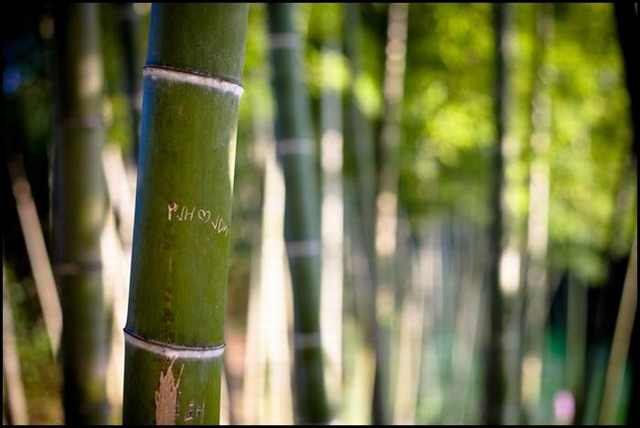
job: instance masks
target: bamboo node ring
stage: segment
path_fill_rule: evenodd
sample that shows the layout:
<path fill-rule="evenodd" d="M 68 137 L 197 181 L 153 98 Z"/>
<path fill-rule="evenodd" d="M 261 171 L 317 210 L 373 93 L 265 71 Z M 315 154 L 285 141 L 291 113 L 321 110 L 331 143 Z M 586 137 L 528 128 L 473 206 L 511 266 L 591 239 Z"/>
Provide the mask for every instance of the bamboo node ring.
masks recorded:
<path fill-rule="evenodd" d="M 204 347 L 184 346 L 172 344 L 168 344 L 153 340 L 147 339 L 129 331 L 125 328 L 123 330 L 126 343 L 130 345 L 170 359 L 212 359 L 219 358 L 224 354 L 225 344 L 214 346 Z"/>

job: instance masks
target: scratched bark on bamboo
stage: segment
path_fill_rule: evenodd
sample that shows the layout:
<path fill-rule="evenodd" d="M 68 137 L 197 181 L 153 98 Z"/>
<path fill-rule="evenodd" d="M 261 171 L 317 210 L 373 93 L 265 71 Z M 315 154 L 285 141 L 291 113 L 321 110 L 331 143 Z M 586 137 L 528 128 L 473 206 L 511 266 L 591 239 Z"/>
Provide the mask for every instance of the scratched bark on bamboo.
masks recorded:
<path fill-rule="evenodd" d="M 238 106 L 242 89 L 240 82 L 243 65 L 248 6 L 239 4 L 154 4 L 151 13 L 147 59 L 143 72 L 143 103 L 129 304 L 125 336 L 126 340 L 123 420 L 125 424 L 219 424 L 222 357 L 224 349 L 223 328 L 227 281 Z"/>

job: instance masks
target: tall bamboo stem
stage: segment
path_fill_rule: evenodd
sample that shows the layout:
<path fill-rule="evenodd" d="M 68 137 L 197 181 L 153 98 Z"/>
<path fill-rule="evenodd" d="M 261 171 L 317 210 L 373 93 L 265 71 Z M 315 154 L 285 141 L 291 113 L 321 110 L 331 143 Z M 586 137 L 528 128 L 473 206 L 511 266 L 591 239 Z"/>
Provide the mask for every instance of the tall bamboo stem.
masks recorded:
<path fill-rule="evenodd" d="M 539 42 L 537 56 L 534 61 L 540 62 L 537 79 L 534 86 L 532 121 L 533 131 L 531 137 L 531 161 L 529 181 L 529 202 L 526 244 L 527 250 L 525 261 L 525 282 L 524 286 L 526 319 L 524 354 L 524 362 L 529 361 L 529 367 L 539 367 L 542 361 L 543 333 L 547 313 L 549 299 L 547 271 L 548 220 L 550 185 L 548 153 L 551 142 L 551 99 L 548 87 L 549 66 L 545 63 L 553 29 L 552 5 L 538 5 L 536 25 Z M 529 382 L 524 400 L 530 405 L 538 400 L 540 389 L 539 374 L 532 372 L 522 374 Z"/>
<path fill-rule="evenodd" d="M 277 108 L 275 133 L 277 150 L 284 176 L 286 193 L 285 206 L 285 241 L 292 281 L 294 308 L 294 371 L 296 414 L 298 423 L 327 423 L 330 417 L 325 390 L 320 325 L 321 242 L 320 207 L 315 145 L 311 125 L 309 105 L 302 70 L 301 43 L 294 25 L 295 5 L 280 3 L 268 5 L 273 90 Z"/>
<path fill-rule="evenodd" d="M 340 96 L 340 88 L 336 87 L 334 67 L 336 63 L 330 60 L 340 54 L 330 40 L 323 49 L 323 78 L 321 104 L 322 116 L 321 160 L 323 177 L 322 222 L 322 239 L 323 243 L 322 260 L 323 265 L 321 307 L 321 327 L 327 358 L 327 384 L 333 403 L 340 403 L 342 387 L 342 324 L 343 302 L 343 201 L 342 178 L 343 150 L 342 127 L 342 106 Z"/>
<path fill-rule="evenodd" d="M 109 352 L 109 328 L 102 276 L 101 238 L 108 212 L 108 201 L 101 160 L 104 131 L 102 120 L 102 71 L 98 19 L 98 4 L 61 6 L 57 11 L 56 33 L 58 45 L 58 61 L 59 101 L 57 121 L 58 126 L 53 169 L 53 198 L 52 202 L 54 271 L 59 288 L 63 314 L 62 351 L 64 384 L 63 397 L 66 423 L 108 423 L 110 413 L 106 392 L 106 371 Z"/>
<path fill-rule="evenodd" d="M 379 184 L 376 199 L 376 221 L 375 238 L 377 279 L 376 298 L 376 315 L 378 319 L 378 330 L 376 360 L 376 371 L 374 385 L 373 424 L 384 424 L 389 422 L 389 413 L 390 351 L 389 346 L 394 307 L 394 298 L 396 279 L 395 255 L 397 244 L 398 194 L 398 164 L 399 148 L 402 136 L 401 127 L 402 104 L 404 93 L 404 80 L 406 60 L 406 42 L 409 5 L 405 3 L 391 3 L 389 7 L 388 16 L 385 70 L 383 93 L 385 105 L 381 141 L 383 159 L 380 165 Z"/>
<path fill-rule="evenodd" d="M 343 28 L 348 29 L 344 34 L 343 42 L 345 55 L 348 61 L 350 80 L 344 91 L 345 105 L 344 109 L 343 138 L 344 155 L 343 168 L 345 203 L 344 209 L 345 219 L 345 231 L 349 240 L 350 250 L 345 252 L 348 264 L 345 268 L 353 284 L 353 297 L 355 308 L 355 318 L 361 327 L 363 348 L 359 352 L 361 360 L 354 364 L 355 390 L 365 395 L 371 403 L 371 409 L 367 409 L 367 418 L 358 422 L 367 423 L 372 413 L 372 409 L 378 407 L 373 392 L 378 329 L 375 299 L 376 288 L 375 247 L 375 159 L 373 133 L 369 122 L 366 117 L 358 94 L 354 89 L 365 76 L 360 53 L 362 49 L 361 5 L 354 3 L 343 4 L 344 12 Z"/>
<path fill-rule="evenodd" d="M 219 423 L 222 356 L 224 349 L 224 321 L 229 251 L 229 234 L 233 188 L 238 104 L 242 89 L 239 83 L 243 66 L 248 4 L 154 4 L 152 8 L 147 59 L 144 71 L 142 124 L 128 316 L 125 331 L 125 373 L 123 419 L 124 424 L 165 424 L 202 423 L 215 424 Z"/>
<path fill-rule="evenodd" d="M 615 414 L 618 394 L 624 372 L 625 362 L 629 348 L 634 321 L 636 315 L 637 301 L 637 234 L 636 234 L 629 261 L 619 308 L 606 377 L 600 414 L 600 424 L 615 424 Z"/>
<path fill-rule="evenodd" d="M 496 141 L 491 156 L 490 212 L 492 216 L 488 232 L 489 241 L 488 256 L 488 306 L 486 310 L 488 315 L 488 335 L 484 357 L 484 378 L 483 421 L 488 424 L 497 424 L 501 423 L 505 394 L 502 337 L 503 328 L 502 324 L 503 301 L 500 286 L 500 258 L 502 253 L 503 221 L 502 199 L 504 179 L 503 144 L 507 122 L 507 112 L 506 103 L 508 86 L 506 65 L 507 47 L 508 4 L 498 4 L 493 7 L 495 53 L 495 92 L 494 97 L 495 137 Z"/>

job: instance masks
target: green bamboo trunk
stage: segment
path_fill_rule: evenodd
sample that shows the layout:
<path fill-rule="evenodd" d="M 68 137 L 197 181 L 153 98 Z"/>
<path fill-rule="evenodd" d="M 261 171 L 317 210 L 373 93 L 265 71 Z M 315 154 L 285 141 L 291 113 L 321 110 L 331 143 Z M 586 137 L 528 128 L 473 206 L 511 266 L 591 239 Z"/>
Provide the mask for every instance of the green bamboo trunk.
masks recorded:
<path fill-rule="evenodd" d="M 298 423 L 327 423 L 330 417 L 325 390 L 319 316 L 320 300 L 321 251 L 320 234 L 320 195 L 318 183 L 316 153 L 311 125 L 309 105 L 303 75 L 300 40 L 294 26 L 295 5 L 281 3 L 268 5 L 272 68 L 272 81 L 277 110 L 275 131 L 277 151 L 283 170 L 286 191 L 285 214 L 285 239 L 293 287 L 294 313 L 294 366 L 296 414 Z"/>
<path fill-rule="evenodd" d="M 62 353 L 64 385 L 63 394 L 65 422 L 75 424 L 97 424 L 109 422 L 109 406 L 107 398 L 105 377 L 109 352 L 109 323 L 104 301 L 100 239 L 108 212 L 108 202 L 101 160 L 104 131 L 102 121 L 102 70 L 99 35 L 98 6 L 94 4 L 63 6 L 56 10 L 57 63 L 58 81 L 57 135 L 54 154 L 52 210 L 54 270 L 60 293 L 63 314 Z"/>
<path fill-rule="evenodd" d="M 142 122 L 128 318 L 125 330 L 126 345 L 123 420 L 124 424 L 215 424 L 219 423 L 222 356 L 224 349 L 223 325 L 225 309 L 238 106 L 241 89 L 239 84 L 243 66 L 248 6 L 239 4 L 154 4 L 152 8 L 147 59 L 144 69 Z"/>
<path fill-rule="evenodd" d="M 344 100 L 344 146 L 345 162 L 344 171 L 345 181 L 354 187 L 355 209 L 358 215 L 357 225 L 361 238 L 363 250 L 365 256 L 365 265 L 361 272 L 357 272 L 358 281 L 365 285 L 355 285 L 360 289 L 364 288 L 361 294 L 357 294 L 358 316 L 362 319 L 363 327 L 366 332 L 367 340 L 374 348 L 377 325 L 375 315 L 375 244 L 374 240 L 375 230 L 375 160 L 374 145 L 371 126 L 364 114 L 360 100 L 354 90 L 358 81 L 364 78 L 361 62 L 359 37 L 360 27 L 360 4 L 348 3 L 344 5 L 344 28 L 350 29 L 344 33 L 344 51 L 348 61 L 351 80 L 345 89 Z"/>
<path fill-rule="evenodd" d="M 491 156 L 490 211 L 492 217 L 489 225 L 488 236 L 489 240 L 488 251 L 488 296 L 487 300 L 488 332 L 486 347 L 484 351 L 484 377 L 483 422 L 489 424 L 500 424 L 504 405 L 505 387 L 502 340 L 502 320 L 503 302 L 500 287 L 500 275 L 499 268 L 502 246 L 503 223 L 502 218 L 502 199 L 504 176 L 504 165 L 502 151 L 503 142 L 507 120 L 507 110 L 506 106 L 507 92 L 506 58 L 507 54 L 506 38 L 507 32 L 508 4 L 495 4 L 493 8 L 495 60 L 495 77 L 494 110 L 496 143 L 494 144 Z"/>
<path fill-rule="evenodd" d="M 363 255 L 361 264 L 354 264 L 353 281 L 356 315 L 361 326 L 368 352 L 374 359 L 371 366 L 375 367 L 375 360 L 381 358 L 378 342 L 378 325 L 376 315 L 376 278 L 375 217 L 376 212 L 375 197 L 375 188 L 376 184 L 374 144 L 371 125 L 364 113 L 361 100 L 354 89 L 358 83 L 364 76 L 360 52 L 362 48 L 361 21 L 361 4 L 347 3 L 344 7 L 344 28 L 349 30 L 344 32 L 344 51 L 348 62 L 351 79 L 345 89 L 344 130 L 344 176 L 346 195 L 352 195 L 355 218 L 345 225 L 346 232 L 350 233 L 353 249 Z M 371 405 L 371 415 L 377 409 L 383 406 L 380 388 L 376 388 Z M 380 370 L 374 370 L 370 377 L 378 376 L 374 383 L 380 384 Z M 349 212 L 346 208 L 345 215 Z"/>

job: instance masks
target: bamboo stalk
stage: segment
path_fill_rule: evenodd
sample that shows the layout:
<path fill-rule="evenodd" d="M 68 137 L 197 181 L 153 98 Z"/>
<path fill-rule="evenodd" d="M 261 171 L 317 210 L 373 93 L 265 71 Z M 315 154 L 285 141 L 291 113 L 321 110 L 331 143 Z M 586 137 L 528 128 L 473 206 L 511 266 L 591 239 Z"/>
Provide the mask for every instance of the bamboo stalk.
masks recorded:
<path fill-rule="evenodd" d="M 637 305 L 637 233 L 630 256 L 618 313 L 607 371 L 599 420 L 600 424 L 612 424 L 616 423 L 615 413 L 617 409 L 619 390 L 623 380 L 623 376 L 633 328 Z"/>
<path fill-rule="evenodd" d="M 503 221 L 502 199 L 504 180 L 504 170 L 503 149 L 508 113 L 506 103 L 508 94 L 507 73 L 507 43 L 509 11 L 507 4 L 496 4 L 493 8 L 495 55 L 495 68 L 496 72 L 494 101 L 495 133 L 496 142 L 491 155 L 492 178 L 490 186 L 490 210 L 492 217 L 488 231 L 489 241 L 488 256 L 488 306 L 486 310 L 488 315 L 488 335 L 484 357 L 484 375 L 483 422 L 489 424 L 499 424 L 502 420 L 505 392 L 502 339 L 503 327 L 503 300 L 500 287 L 500 260 L 502 251 Z"/>
<path fill-rule="evenodd" d="M 53 173 L 53 193 L 52 202 L 54 270 L 60 293 L 63 315 L 62 348 L 64 385 L 63 396 L 66 423 L 108 423 L 110 411 L 106 393 L 106 370 L 109 351 L 109 329 L 102 276 L 101 237 L 108 211 L 108 203 L 101 160 L 104 131 L 102 121 L 102 69 L 98 22 L 98 6 L 93 4 L 63 6 L 57 9 L 56 33 L 58 46 L 59 107 L 57 112 L 58 136 L 55 146 Z"/>
<path fill-rule="evenodd" d="M 24 391 L 24 386 L 22 381 L 20 359 L 18 354 L 13 314 L 11 307 L 11 301 L 7 282 L 6 267 L 3 262 L 3 353 L 3 380 L 6 379 L 8 408 L 10 421 L 12 425 L 25 425 L 29 423 L 28 417 L 26 397 Z"/>
<path fill-rule="evenodd" d="M 268 5 L 271 58 L 273 66 L 272 84 L 277 107 L 276 124 L 276 145 L 283 172 L 286 192 L 285 209 L 285 241 L 292 281 L 294 309 L 294 370 L 296 417 L 297 423 L 327 423 L 330 416 L 325 390 L 320 326 L 321 240 L 319 193 L 316 171 L 316 158 L 306 89 L 302 74 L 301 43 L 294 25 L 295 5 L 280 3 Z"/>
<path fill-rule="evenodd" d="M 125 329 L 125 370 L 123 422 L 127 424 L 219 424 L 222 357 L 224 350 L 224 320 L 228 266 L 238 104 L 242 89 L 239 83 L 243 67 L 248 5 L 236 4 L 154 4 L 152 8 L 147 59 L 144 71 L 144 92 L 131 277 L 127 323 Z"/>
<path fill-rule="evenodd" d="M 545 62 L 553 31 L 552 5 L 538 5 L 536 18 L 537 32 L 540 42 L 535 60 L 540 62 L 539 78 L 535 81 L 532 111 L 532 122 L 533 130 L 530 141 L 532 156 L 529 178 L 529 201 L 526 248 L 525 294 L 526 328 L 523 360 L 542 362 L 543 332 L 549 305 L 548 276 L 546 265 L 548 238 L 548 219 L 550 187 L 548 152 L 550 147 L 551 105 L 551 98 L 548 87 L 548 66 Z M 524 385 L 529 391 L 523 399 L 529 407 L 538 401 L 541 387 L 538 376 L 529 376 L 523 372 L 523 377 L 528 378 L 529 386 Z"/>
<path fill-rule="evenodd" d="M 286 289 L 291 280 L 287 275 L 284 234 L 285 190 L 284 178 L 277 164 L 275 141 L 269 140 L 265 155 L 264 204 L 263 208 L 261 252 L 260 317 L 260 324 L 266 352 L 266 365 L 269 374 L 267 383 L 268 405 L 263 423 L 289 424 L 293 423 L 293 408 L 290 369 L 291 365 L 290 346 L 288 335 Z"/>
<path fill-rule="evenodd" d="M 382 157 L 384 161 L 380 163 L 379 185 L 376 197 L 376 219 L 375 238 L 377 279 L 376 290 L 376 315 L 378 319 L 378 329 L 374 391 L 373 424 L 385 424 L 389 422 L 391 410 L 389 406 L 390 399 L 389 384 L 391 376 L 390 369 L 390 346 L 394 306 L 394 296 L 397 284 L 395 257 L 397 244 L 398 196 L 398 154 L 402 136 L 401 127 L 402 103 L 404 95 L 404 82 L 406 59 L 406 46 L 409 6 L 405 3 L 393 3 L 389 5 L 384 83 L 384 115 L 381 135 Z"/>
<path fill-rule="evenodd" d="M 353 285 L 353 295 L 355 310 L 355 318 L 360 325 L 364 340 L 356 344 L 365 347 L 357 352 L 359 360 L 354 363 L 354 391 L 367 397 L 372 407 L 379 407 L 373 393 L 376 353 L 380 350 L 377 345 L 378 326 L 376 317 L 375 218 L 375 162 L 374 143 L 370 124 L 364 114 L 360 99 L 354 89 L 361 80 L 365 78 L 360 53 L 362 51 L 360 5 L 353 3 L 343 4 L 344 12 L 343 28 L 348 29 L 344 31 L 343 46 L 348 62 L 350 81 L 345 89 L 344 126 L 343 140 L 344 154 L 343 167 L 345 203 L 344 210 L 346 220 L 345 239 L 350 238 L 351 251 L 344 251 L 351 268 L 349 274 Z M 368 415 L 363 419 L 358 419 L 358 423 L 369 423 L 372 409 L 367 409 Z"/>
<path fill-rule="evenodd" d="M 425 321 L 425 294 L 426 285 L 424 279 L 427 273 L 424 261 L 425 256 L 424 246 L 419 245 L 417 249 L 412 251 L 410 268 L 412 272 L 410 280 L 410 287 L 403 301 L 402 306 L 398 344 L 399 353 L 398 360 L 398 374 L 396 380 L 396 389 L 393 415 L 395 424 L 416 424 L 416 412 L 421 374 L 423 345 Z"/>
<path fill-rule="evenodd" d="M 62 327 L 62 311 L 51 265 L 36 207 L 31 193 L 31 189 L 25 173 L 22 158 L 16 158 L 8 164 L 19 219 L 23 234 L 41 308 L 45 326 L 54 358 L 58 352 Z"/>
<path fill-rule="evenodd" d="M 339 89 L 331 78 L 335 73 L 331 58 L 340 54 L 329 42 L 322 53 L 323 69 L 323 90 L 321 99 L 322 117 L 321 159 L 323 178 L 322 220 L 321 231 L 323 244 L 322 257 L 323 269 L 321 291 L 321 327 L 327 360 L 327 387 L 333 403 L 341 403 L 342 379 L 342 325 L 343 303 L 343 222 L 342 155 L 343 151 L 342 130 L 342 109 Z"/>

